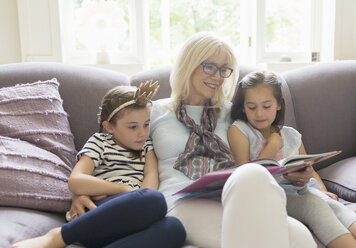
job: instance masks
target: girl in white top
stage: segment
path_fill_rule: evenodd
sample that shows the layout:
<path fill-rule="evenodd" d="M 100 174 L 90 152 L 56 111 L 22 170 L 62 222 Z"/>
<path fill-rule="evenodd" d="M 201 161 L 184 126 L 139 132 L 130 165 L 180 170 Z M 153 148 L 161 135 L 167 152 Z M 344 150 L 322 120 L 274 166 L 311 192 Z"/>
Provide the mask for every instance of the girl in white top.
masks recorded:
<path fill-rule="evenodd" d="M 234 165 L 233 157 L 228 147 L 227 132 L 230 122 L 229 114 L 231 94 L 238 75 L 238 69 L 233 50 L 226 42 L 219 37 L 210 33 L 202 32 L 194 35 L 185 43 L 176 61 L 171 74 L 170 81 L 172 88 L 172 97 L 153 102 L 151 117 L 151 135 L 158 160 L 160 183 L 159 190 L 166 196 L 170 210 L 167 215 L 174 216 L 181 220 L 187 232 L 187 243 L 206 248 L 234 248 L 238 247 L 259 248 L 311 248 L 316 246 L 311 234 L 303 224 L 287 215 L 285 194 L 283 190 L 265 168 L 259 165 L 251 164 L 237 168 L 224 186 L 221 199 L 193 199 L 173 205 L 174 199 L 172 194 L 211 170 L 226 168 Z M 311 171 L 295 172 L 291 177 L 309 180 L 311 176 Z"/>
<path fill-rule="evenodd" d="M 306 154 L 301 138 L 301 134 L 293 128 L 284 126 L 285 103 L 283 98 L 281 89 L 282 81 L 277 75 L 271 72 L 262 71 L 249 73 L 239 82 L 231 110 L 231 117 L 234 122 L 228 132 L 228 139 L 237 164 L 243 164 L 251 160 L 262 158 L 282 159 L 291 155 Z M 304 223 L 310 228 L 323 244 L 329 247 L 356 247 L 356 214 L 352 211 L 337 201 L 337 196 L 327 191 L 321 179 L 310 165 L 314 178 L 310 179 L 307 184 L 303 179 L 295 182 L 288 180 L 288 175 L 279 179 L 279 183 L 285 190 L 287 194 L 287 213 Z M 312 186 L 319 187 L 320 191 Z"/>

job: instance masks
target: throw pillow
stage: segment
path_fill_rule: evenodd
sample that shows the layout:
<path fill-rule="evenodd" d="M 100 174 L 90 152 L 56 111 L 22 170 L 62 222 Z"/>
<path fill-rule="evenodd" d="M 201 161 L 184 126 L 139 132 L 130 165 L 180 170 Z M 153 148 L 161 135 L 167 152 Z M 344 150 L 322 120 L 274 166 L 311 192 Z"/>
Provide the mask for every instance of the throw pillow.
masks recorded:
<path fill-rule="evenodd" d="M 67 211 L 70 199 L 70 195 L 67 185 L 67 181 L 72 168 L 76 161 L 76 152 L 74 142 L 66 112 L 64 111 L 61 98 L 58 90 L 59 84 L 56 79 L 18 85 L 11 87 L 0 88 L 0 134 L 2 138 L 0 168 L 1 179 L 0 196 L 0 205 L 9 206 L 26 207 L 44 210 L 57 211 Z M 15 139 L 4 139 L 6 137 Z"/>
<path fill-rule="evenodd" d="M 70 207 L 71 199 L 71 195 L 67 185 L 69 176 L 72 168 L 67 165 L 56 155 L 22 140 L 0 136 L 0 205 L 5 206 L 11 206 L 58 212 L 62 212 L 67 211 Z"/>
<path fill-rule="evenodd" d="M 348 201 L 352 202 L 356 202 L 356 157 L 352 157 L 337 162 L 327 167 L 317 171 L 324 183 L 328 190 L 336 194 L 341 198 Z"/>
<path fill-rule="evenodd" d="M 63 160 L 68 166 L 73 166 L 76 162 L 75 158 L 76 154 L 73 137 L 70 128 L 66 113 L 63 108 L 62 101 L 58 90 L 59 84 L 56 79 L 45 81 L 39 81 L 34 83 L 17 85 L 12 87 L 5 87 L 0 89 L 0 135 L 3 136 L 17 138 L 28 142 L 55 154 Z"/>

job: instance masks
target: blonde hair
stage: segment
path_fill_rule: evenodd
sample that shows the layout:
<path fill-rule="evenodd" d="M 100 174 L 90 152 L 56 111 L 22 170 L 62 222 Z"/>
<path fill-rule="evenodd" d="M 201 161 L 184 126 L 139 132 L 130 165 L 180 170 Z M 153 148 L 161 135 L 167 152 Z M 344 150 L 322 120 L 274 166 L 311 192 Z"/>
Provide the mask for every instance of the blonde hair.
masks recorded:
<path fill-rule="evenodd" d="M 211 100 L 212 106 L 219 108 L 225 103 L 231 100 L 234 91 L 235 83 L 238 77 L 238 71 L 237 62 L 232 47 L 225 41 L 214 34 L 209 32 L 199 32 L 190 37 L 186 42 L 182 48 L 171 73 L 170 80 L 172 91 L 171 97 L 174 99 L 174 108 L 176 108 L 179 102 L 189 96 L 191 77 L 195 70 L 201 63 L 214 56 L 226 56 L 228 60 L 228 66 L 232 68 L 233 72 L 230 77 L 225 79 L 223 85 L 219 89 L 216 95 Z"/>

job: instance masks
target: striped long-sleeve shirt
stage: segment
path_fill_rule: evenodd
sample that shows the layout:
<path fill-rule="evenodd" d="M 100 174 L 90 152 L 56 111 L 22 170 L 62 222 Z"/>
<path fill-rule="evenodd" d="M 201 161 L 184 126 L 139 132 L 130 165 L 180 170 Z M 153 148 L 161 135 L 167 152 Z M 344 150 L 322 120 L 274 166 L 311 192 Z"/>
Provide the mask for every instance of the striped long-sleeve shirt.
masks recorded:
<path fill-rule="evenodd" d="M 132 152 L 117 145 L 112 138 L 112 134 L 102 133 L 96 133 L 92 136 L 91 136 L 77 156 L 77 160 L 84 154 L 91 158 L 95 164 L 95 168 L 92 175 L 105 180 L 118 183 L 122 183 L 135 189 L 139 189 L 143 180 L 144 171 L 143 170 L 145 163 L 145 155 L 149 150 L 153 149 L 152 141 L 150 138 L 144 143 L 142 154 L 142 160 L 133 157 Z"/>

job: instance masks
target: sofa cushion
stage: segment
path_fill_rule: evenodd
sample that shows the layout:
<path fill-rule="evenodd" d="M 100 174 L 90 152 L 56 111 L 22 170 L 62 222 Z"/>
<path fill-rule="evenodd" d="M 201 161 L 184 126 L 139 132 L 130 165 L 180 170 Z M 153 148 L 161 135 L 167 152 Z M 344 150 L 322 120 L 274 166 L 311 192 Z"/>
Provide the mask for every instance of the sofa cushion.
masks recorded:
<path fill-rule="evenodd" d="M 0 232 L 0 247 L 4 248 L 9 247 L 14 243 L 26 239 L 33 238 L 38 236 L 43 235 L 53 228 L 58 227 L 65 222 L 64 219 L 64 214 L 53 213 L 29 209 L 18 208 L 10 207 L 0 207 L 0 221 L 1 225 Z"/>
<path fill-rule="evenodd" d="M 352 157 L 337 162 L 327 167 L 317 171 L 324 183 L 328 190 L 336 194 L 341 198 L 348 201 L 352 202 L 356 202 L 356 157 Z"/>
<path fill-rule="evenodd" d="M 66 113 L 63 108 L 61 98 L 58 90 L 59 84 L 56 79 L 1 88 L 0 93 L 0 153 L 0 191 L 1 199 L 0 204 L 4 206 L 15 206 L 54 211 L 65 211 L 69 208 L 71 194 L 68 190 L 67 181 L 75 161 L 76 152 L 72 135 Z"/>

